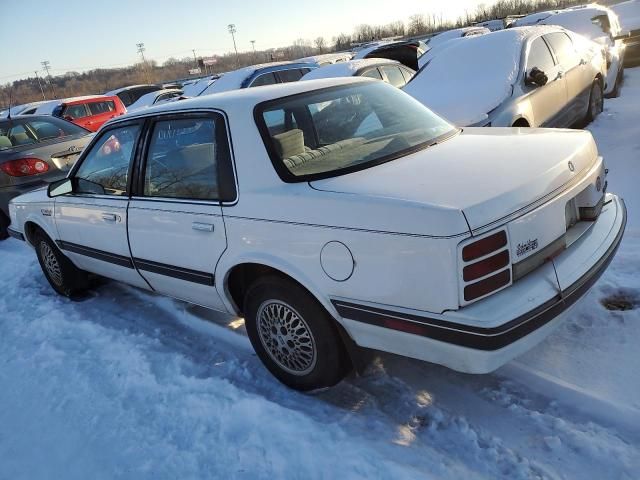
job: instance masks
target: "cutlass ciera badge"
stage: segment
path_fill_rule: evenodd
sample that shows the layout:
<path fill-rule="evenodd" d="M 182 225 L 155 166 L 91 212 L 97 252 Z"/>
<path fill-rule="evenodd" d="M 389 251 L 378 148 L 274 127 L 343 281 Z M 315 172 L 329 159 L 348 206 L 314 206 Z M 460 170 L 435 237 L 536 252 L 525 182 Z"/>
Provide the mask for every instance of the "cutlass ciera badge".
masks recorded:
<path fill-rule="evenodd" d="M 516 254 L 519 257 L 535 250 L 538 248 L 538 240 L 537 238 L 532 240 L 528 240 L 525 242 L 518 244 Z"/>
<path fill-rule="evenodd" d="M 571 172 L 574 172 L 575 171 L 575 167 L 573 163 L 570 160 L 568 163 L 568 167 Z"/>

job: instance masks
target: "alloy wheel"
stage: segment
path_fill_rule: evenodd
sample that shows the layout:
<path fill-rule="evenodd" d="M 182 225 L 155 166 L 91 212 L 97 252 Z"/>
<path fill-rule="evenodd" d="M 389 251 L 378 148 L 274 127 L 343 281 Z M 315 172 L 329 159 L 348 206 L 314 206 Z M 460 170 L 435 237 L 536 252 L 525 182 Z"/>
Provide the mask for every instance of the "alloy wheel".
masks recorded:
<path fill-rule="evenodd" d="M 266 300 L 259 308 L 257 314 L 257 328 L 261 343 L 272 360 L 281 368 L 291 374 L 299 376 L 306 375 L 314 369 L 317 359 L 317 352 L 314 337 L 308 325 L 299 313 L 291 306 L 281 301 L 275 300 Z"/>
<path fill-rule="evenodd" d="M 57 286 L 61 286 L 63 282 L 61 268 L 55 253 L 48 243 L 41 241 L 40 244 L 40 251 L 42 258 L 44 266 L 49 277 Z"/>

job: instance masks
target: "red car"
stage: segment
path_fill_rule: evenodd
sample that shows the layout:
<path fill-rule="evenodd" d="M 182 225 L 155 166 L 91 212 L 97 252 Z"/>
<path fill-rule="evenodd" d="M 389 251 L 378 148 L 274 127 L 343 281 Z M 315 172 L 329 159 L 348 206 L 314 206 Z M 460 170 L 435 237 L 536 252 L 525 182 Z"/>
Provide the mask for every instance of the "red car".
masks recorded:
<path fill-rule="evenodd" d="M 39 106 L 35 113 L 40 114 L 49 114 L 72 122 L 91 131 L 96 131 L 107 121 L 115 117 L 126 113 L 126 109 L 119 97 L 113 96 L 96 95 L 96 96 L 77 97 L 47 102 Z"/>

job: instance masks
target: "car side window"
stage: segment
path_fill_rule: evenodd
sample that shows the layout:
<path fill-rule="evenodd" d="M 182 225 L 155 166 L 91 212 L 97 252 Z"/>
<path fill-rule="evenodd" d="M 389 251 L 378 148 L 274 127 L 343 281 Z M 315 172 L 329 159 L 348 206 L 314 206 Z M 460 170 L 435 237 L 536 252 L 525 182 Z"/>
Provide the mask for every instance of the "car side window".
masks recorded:
<path fill-rule="evenodd" d="M 373 68 L 362 73 L 360 76 L 371 78 L 374 78 L 379 80 L 383 80 L 382 76 L 377 68 Z"/>
<path fill-rule="evenodd" d="M 303 74 L 300 69 L 290 69 L 288 70 L 283 70 L 278 72 L 278 76 L 279 76 L 282 83 L 286 83 L 293 82 L 300 80 Z"/>
<path fill-rule="evenodd" d="M 250 86 L 251 87 L 270 85 L 278 83 L 274 73 L 267 73 L 260 75 L 254 79 Z"/>
<path fill-rule="evenodd" d="M 557 32 L 545 35 L 545 39 L 548 41 L 556 55 L 560 64 L 567 67 L 572 67 L 578 63 L 576 51 L 570 38 L 564 33 Z"/>
<path fill-rule="evenodd" d="M 121 196 L 126 195 L 129 167 L 134 155 L 135 146 L 140 132 L 140 126 L 136 124 L 111 129 L 103 133 L 85 157 L 74 175 L 77 183 L 76 189 L 77 193 L 100 194 Z"/>
<path fill-rule="evenodd" d="M 102 101 L 98 102 L 92 102 L 87 104 L 92 115 L 104 114 L 116 111 L 115 110 L 115 105 L 113 101 Z"/>
<path fill-rule="evenodd" d="M 232 200 L 236 193 L 228 191 L 231 187 L 229 178 L 230 158 L 224 122 L 220 117 L 205 117 L 201 118 L 181 118 L 157 121 L 154 126 L 147 155 L 143 192 L 145 196 L 197 200 Z"/>
<path fill-rule="evenodd" d="M 69 116 L 75 119 L 82 118 L 88 116 L 85 104 L 79 104 L 77 105 L 68 105 L 64 110 L 63 116 Z"/>
<path fill-rule="evenodd" d="M 406 84 L 406 82 L 400 70 L 397 66 L 383 66 L 382 69 L 386 75 L 389 83 L 395 87 L 400 88 Z"/>
<path fill-rule="evenodd" d="M 526 70 L 529 74 L 532 68 L 536 67 L 542 71 L 546 72 L 551 70 L 555 67 L 553 58 L 549 49 L 542 37 L 538 37 L 531 44 L 526 64 L 528 66 Z"/>
<path fill-rule="evenodd" d="M 405 83 L 407 83 L 414 77 L 415 73 L 407 68 L 400 67 L 400 69 L 405 79 Z"/>

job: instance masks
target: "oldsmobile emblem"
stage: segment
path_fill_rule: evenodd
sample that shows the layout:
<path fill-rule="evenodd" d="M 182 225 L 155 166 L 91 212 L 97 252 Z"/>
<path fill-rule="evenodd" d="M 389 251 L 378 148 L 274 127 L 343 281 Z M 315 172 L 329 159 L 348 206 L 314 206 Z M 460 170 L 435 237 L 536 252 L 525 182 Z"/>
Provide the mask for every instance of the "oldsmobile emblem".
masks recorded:
<path fill-rule="evenodd" d="M 516 254 L 519 257 L 533 251 L 537 249 L 539 245 L 537 238 L 532 240 L 530 239 L 525 242 L 518 244 Z"/>
<path fill-rule="evenodd" d="M 602 182 L 601 177 L 598 176 L 596 180 L 596 188 L 598 192 L 600 192 L 602 188 Z"/>
<path fill-rule="evenodd" d="M 575 167 L 573 163 L 570 160 L 568 163 L 568 167 L 571 172 L 574 172 L 575 171 Z"/>

